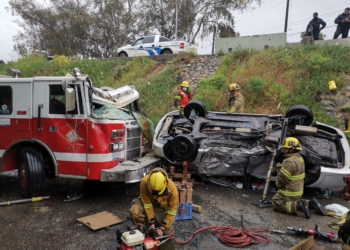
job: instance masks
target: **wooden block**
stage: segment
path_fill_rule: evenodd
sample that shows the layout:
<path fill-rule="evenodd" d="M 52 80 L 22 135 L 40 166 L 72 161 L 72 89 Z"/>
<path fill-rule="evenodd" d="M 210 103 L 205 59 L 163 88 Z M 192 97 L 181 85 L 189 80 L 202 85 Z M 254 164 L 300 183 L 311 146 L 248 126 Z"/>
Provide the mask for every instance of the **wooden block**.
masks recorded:
<path fill-rule="evenodd" d="M 193 182 L 186 182 L 186 187 L 188 187 L 192 188 L 193 186 Z"/>
<path fill-rule="evenodd" d="M 193 188 L 192 190 L 192 188 L 188 188 L 187 190 L 186 199 L 186 203 L 192 203 Z"/>
<path fill-rule="evenodd" d="M 202 207 L 198 205 L 194 204 L 192 204 L 192 211 L 199 213 L 203 212 L 202 211 Z"/>
<path fill-rule="evenodd" d="M 173 178 L 177 178 L 182 179 L 184 176 L 182 173 L 174 173 Z M 186 176 L 185 174 L 185 178 L 187 179 L 190 179 L 191 178 L 191 174 L 189 172 Z"/>
<path fill-rule="evenodd" d="M 185 202 L 186 194 L 186 189 L 180 189 L 179 192 L 179 201 L 180 203 L 184 203 Z"/>

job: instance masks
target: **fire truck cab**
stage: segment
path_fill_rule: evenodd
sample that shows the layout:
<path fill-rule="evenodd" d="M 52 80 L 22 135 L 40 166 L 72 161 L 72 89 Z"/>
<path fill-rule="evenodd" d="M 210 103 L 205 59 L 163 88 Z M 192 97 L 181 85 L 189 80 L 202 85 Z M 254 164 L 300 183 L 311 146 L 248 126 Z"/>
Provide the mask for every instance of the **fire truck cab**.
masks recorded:
<path fill-rule="evenodd" d="M 73 76 L 57 77 L 11 78 L 0 79 L 0 173 L 18 169 L 18 175 L 21 188 L 21 195 L 26 198 L 43 194 L 45 185 L 45 178 L 65 177 L 90 180 L 113 181 L 132 183 L 139 181 L 161 160 L 148 153 L 148 143 L 152 143 L 153 129 L 153 123 L 140 112 L 138 102 L 139 94 L 133 86 L 126 86 L 113 90 L 93 87 L 91 79 L 86 75 L 81 75 L 80 70 L 76 68 Z"/>

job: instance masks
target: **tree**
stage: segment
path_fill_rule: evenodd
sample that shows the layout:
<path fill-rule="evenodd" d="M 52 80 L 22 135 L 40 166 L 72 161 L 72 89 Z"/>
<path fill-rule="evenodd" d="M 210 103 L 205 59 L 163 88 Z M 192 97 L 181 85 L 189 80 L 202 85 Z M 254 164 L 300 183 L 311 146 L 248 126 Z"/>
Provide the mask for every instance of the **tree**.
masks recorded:
<path fill-rule="evenodd" d="M 179 4 L 178 27 L 178 36 L 186 38 L 187 41 L 193 43 L 201 31 L 205 35 L 213 32 L 213 26 L 215 22 L 216 30 L 220 30 L 219 34 L 224 34 L 224 27 L 226 27 L 226 31 L 233 31 L 234 27 L 234 18 L 232 14 L 234 10 L 245 10 L 251 3 L 255 2 L 260 3 L 260 0 L 177 0 Z M 156 30 L 161 34 L 170 38 L 173 37 L 175 29 L 175 14 L 176 0 L 147 0 L 143 2 L 143 8 L 146 14 L 148 26 Z"/>
<path fill-rule="evenodd" d="M 107 57 L 116 56 L 116 49 L 133 38 L 138 34 L 139 30 L 145 28 L 143 24 L 141 11 L 137 0 L 49 0 L 47 5 L 38 4 L 34 1 L 22 0 L 9 0 L 11 12 L 20 16 L 24 21 L 18 23 L 22 30 L 14 37 L 15 45 L 15 49 L 22 54 L 29 48 L 33 48 L 41 50 L 46 50 L 53 54 L 60 54 L 68 56 L 90 57 Z"/>

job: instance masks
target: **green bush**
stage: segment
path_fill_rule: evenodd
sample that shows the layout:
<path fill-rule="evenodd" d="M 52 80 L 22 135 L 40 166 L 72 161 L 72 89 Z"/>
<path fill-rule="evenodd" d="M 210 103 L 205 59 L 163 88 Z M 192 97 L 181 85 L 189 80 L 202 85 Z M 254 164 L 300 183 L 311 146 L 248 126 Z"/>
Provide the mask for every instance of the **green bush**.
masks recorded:
<path fill-rule="evenodd" d="M 267 91 L 265 92 L 265 96 L 272 98 L 275 101 L 279 101 L 284 102 L 284 101 L 289 95 L 289 93 L 285 87 L 286 86 L 277 83 L 273 83 L 273 84 L 269 86 Z"/>
<path fill-rule="evenodd" d="M 330 67 L 327 66 L 330 66 L 330 62 L 331 62 L 330 58 L 325 57 L 320 54 L 316 53 L 314 54 L 312 54 L 307 63 L 307 65 L 310 71 L 321 70 L 326 70 Z"/>
<path fill-rule="evenodd" d="M 200 80 L 198 86 L 200 89 L 215 90 L 220 90 L 224 85 L 226 81 L 226 77 L 223 75 L 216 75 L 209 78 Z"/>
<path fill-rule="evenodd" d="M 255 94 L 257 94 L 259 93 L 265 88 L 266 84 L 264 80 L 262 78 L 258 77 L 251 77 L 248 81 L 247 88 L 249 91 Z"/>

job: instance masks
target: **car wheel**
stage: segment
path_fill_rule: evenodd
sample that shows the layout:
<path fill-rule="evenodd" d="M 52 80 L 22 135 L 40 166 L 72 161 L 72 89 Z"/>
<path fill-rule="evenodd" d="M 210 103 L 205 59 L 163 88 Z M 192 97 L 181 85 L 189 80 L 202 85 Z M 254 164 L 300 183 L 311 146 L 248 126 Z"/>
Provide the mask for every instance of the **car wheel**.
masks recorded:
<path fill-rule="evenodd" d="M 20 184 L 20 193 L 23 198 L 29 198 L 42 195 L 44 191 L 45 185 L 45 180 L 44 163 L 43 158 L 41 154 L 38 150 L 31 148 L 23 148 L 20 153 L 20 163 L 18 171 L 18 175 Z"/>
<path fill-rule="evenodd" d="M 301 123 L 301 124 L 298 125 L 309 126 L 312 124 L 314 117 L 312 112 L 310 108 L 306 106 L 302 105 L 296 105 L 289 108 L 286 113 L 286 117 L 290 118 L 293 117 L 297 119 L 300 119 Z"/>
<path fill-rule="evenodd" d="M 197 144 L 193 138 L 189 135 L 184 134 L 186 135 L 179 135 L 174 138 L 171 143 L 171 153 L 173 154 L 174 158 L 179 159 L 183 161 L 190 161 L 188 162 L 194 161 L 196 157 L 198 152 L 198 148 Z"/>
<path fill-rule="evenodd" d="M 186 105 L 184 108 L 184 116 L 187 118 L 194 114 L 200 117 L 205 117 L 205 116 L 207 112 L 205 107 L 203 103 L 199 101 L 195 100 L 193 100 L 186 104 Z"/>
<path fill-rule="evenodd" d="M 172 51 L 167 49 L 168 50 L 165 50 L 160 54 L 165 55 L 169 55 L 173 54 Z"/>
<path fill-rule="evenodd" d="M 128 56 L 125 52 L 121 52 L 119 55 L 119 57 L 128 57 Z"/>

